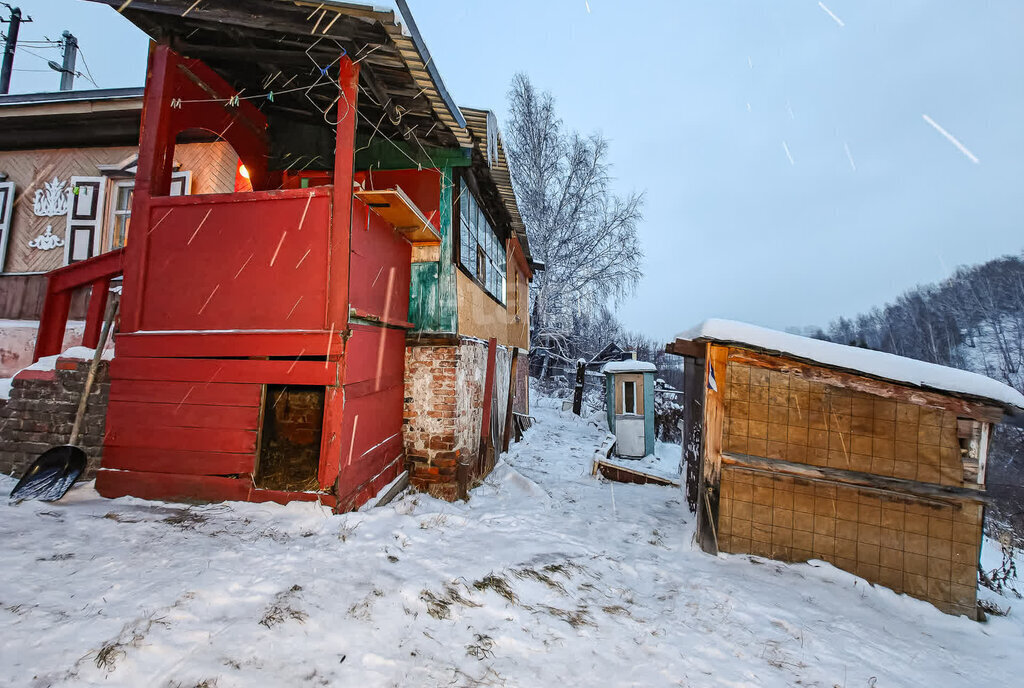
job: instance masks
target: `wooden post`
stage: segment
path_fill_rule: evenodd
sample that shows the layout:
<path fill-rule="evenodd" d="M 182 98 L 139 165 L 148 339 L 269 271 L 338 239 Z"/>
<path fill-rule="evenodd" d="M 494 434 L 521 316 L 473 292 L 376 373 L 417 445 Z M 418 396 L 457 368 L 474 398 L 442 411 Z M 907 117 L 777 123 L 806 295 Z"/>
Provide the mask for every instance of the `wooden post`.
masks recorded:
<path fill-rule="evenodd" d="M 724 417 L 724 399 L 728 353 L 727 347 L 713 345 L 708 347 L 707 363 L 704 370 L 703 449 L 698 497 L 697 540 L 703 550 L 713 554 L 718 554 L 718 524 L 719 488 L 721 477 Z"/>
<path fill-rule="evenodd" d="M 342 57 L 339 66 L 339 86 L 343 97 L 339 100 L 330 237 L 327 313 L 323 329 L 331 331 L 329 338 L 334 339 L 334 333 L 348 330 L 349 304 L 348 290 L 354 167 L 354 147 L 357 112 L 356 108 L 359 67 L 346 57 Z M 352 437 L 341 437 L 345 400 L 343 389 L 345 366 L 339 364 L 337 385 L 328 388 L 325 398 L 318 478 L 322 487 L 333 486 L 336 494 L 341 495 L 346 487 L 339 484 L 343 443 L 352 443 Z M 333 350 L 344 357 L 348 344 L 346 336 L 340 346 Z M 329 348 L 336 343 L 330 340 Z"/>
<path fill-rule="evenodd" d="M 95 280 L 92 285 L 82 345 L 88 348 L 97 348 L 100 338 L 104 315 L 108 298 L 110 278 L 105 277 Z"/>
<path fill-rule="evenodd" d="M 68 318 L 71 300 L 71 290 L 51 290 L 53 280 L 48 280 L 48 291 L 42 311 L 33 360 L 33 363 L 43 357 L 61 353 L 64 335 Z"/>
<path fill-rule="evenodd" d="M 488 353 L 485 377 L 483 407 L 481 430 L 480 449 L 478 459 L 478 471 L 481 476 L 487 469 L 487 460 L 488 448 L 493 449 L 491 433 L 491 407 L 493 403 L 493 392 L 496 357 L 497 339 L 492 337 L 488 342 Z"/>
<path fill-rule="evenodd" d="M 508 451 L 510 443 L 510 436 L 512 428 L 513 410 L 514 394 L 516 386 L 516 380 L 518 353 L 518 347 L 513 347 L 511 357 L 509 379 L 509 388 L 506 408 L 506 412 L 502 440 L 502 452 Z"/>
<path fill-rule="evenodd" d="M 573 413 L 579 416 L 581 413 L 585 378 L 586 364 L 582 358 L 577 361 L 576 379 L 573 404 Z"/>
<path fill-rule="evenodd" d="M 684 360 L 683 430 L 682 435 L 683 454 L 685 466 L 685 491 L 687 503 L 691 513 L 696 514 L 698 504 L 701 449 L 703 422 L 704 394 L 704 377 L 703 370 L 706 359 L 686 356 Z"/>
<path fill-rule="evenodd" d="M 141 117 L 139 151 L 132 206 L 132 223 L 130 237 L 126 244 L 125 267 L 121 308 L 122 332 L 134 332 L 141 328 L 141 309 L 144 297 L 146 261 L 149 251 L 150 198 L 169 194 L 173 163 L 174 138 L 172 134 L 170 108 L 178 62 L 175 55 L 167 45 L 153 45 L 150 50 L 146 86 Z"/>

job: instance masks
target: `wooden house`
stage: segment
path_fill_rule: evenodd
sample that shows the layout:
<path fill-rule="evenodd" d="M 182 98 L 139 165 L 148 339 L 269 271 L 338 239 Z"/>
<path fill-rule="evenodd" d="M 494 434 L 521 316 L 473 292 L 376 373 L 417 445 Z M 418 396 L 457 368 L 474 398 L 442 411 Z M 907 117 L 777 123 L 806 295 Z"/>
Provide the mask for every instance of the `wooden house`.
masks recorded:
<path fill-rule="evenodd" d="M 152 37 L 131 206 L 131 227 L 125 246 L 50 273 L 36 356 L 59 352 L 73 289 L 91 285 L 86 332 L 98 323 L 109 282 L 123 272 L 123 291 L 98 488 L 102 495 L 189 500 L 320 500 L 342 511 L 359 505 L 406 469 L 414 485 L 451 499 L 489 469 L 495 452 L 507 444 L 509 412 L 527 409 L 526 366 L 517 366 L 518 353 L 529 349 L 528 290 L 533 268 L 496 122 L 490 112 L 456 107 L 409 15 L 405 31 L 393 13 L 350 3 L 297 0 L 206 0 L 199 5 L 185 0 L 94 0 L 112 6 Z M 227 144 L 240 161 L 248 184 L 227 192 L 172 195 L 175 167 L 183 141 L 199 132 Z"/>
<path fill-rule="evenodd" d="M 677 337 L 666 349 L 686 358 L 687 396 L 701 401 L 685 407 L 703 409 L 688 419 L 685 437 L 695 440 L 697 464 L 689 494 L 698 515 L 697 538 L 704 551 L 746 553 L 789 561 L 824 560 L 873 582 L 930 602 L 944 611 L 976 617 L 976 585 L 983 523 L 987 453 L 993 426 L 1003 420 L 1020 425 L 1024 411 L 1024 394 L 984 376 L 882 353 L 824 342 L 729 321 L 711 320 Z"/>

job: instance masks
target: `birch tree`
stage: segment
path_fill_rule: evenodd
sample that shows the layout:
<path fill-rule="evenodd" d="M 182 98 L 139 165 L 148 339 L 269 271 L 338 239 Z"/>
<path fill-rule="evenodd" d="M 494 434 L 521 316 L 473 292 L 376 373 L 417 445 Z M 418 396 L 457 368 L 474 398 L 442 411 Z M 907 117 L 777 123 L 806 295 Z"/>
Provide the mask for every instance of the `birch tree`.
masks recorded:
<path fill-rule="evenodd" d="M 511 115 L 504 141 L 521 212 L 534 258 L 544 263 L 546 268 L 535 275 L 531 290 L 531 322 L 535 344 L 558 346 L 573 339 L 573 323 L 579 315 L 598 312 L 601 305 L 632 293 L 641 275 L 642 251 L 636 229 L 642 218 L 643 194 L 617 195 L 612 189 L 608 141 L 599 134 L 584 135 L 566 129 L 557 114 L 552 94 L 536 90 L 525 74 L 516 75 L 509 93 Z"/>

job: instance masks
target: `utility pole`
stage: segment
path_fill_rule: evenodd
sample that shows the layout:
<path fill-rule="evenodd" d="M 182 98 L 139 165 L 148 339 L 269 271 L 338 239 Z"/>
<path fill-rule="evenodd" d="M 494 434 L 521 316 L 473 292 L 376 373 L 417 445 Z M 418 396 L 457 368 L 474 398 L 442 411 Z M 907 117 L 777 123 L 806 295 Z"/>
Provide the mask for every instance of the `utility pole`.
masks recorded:
<path fill-rule="evenodd" d="M 76 37 L 66 30 L 62 32 L 63 40 L 63 62 L 61 70 L 61 76 L 60 91 L 66 91 L 72 90 L 75 74 L 78 45 Z"/>
<path fill-rule="evenodd" d="M 6 39 L 2 64 L 0 68 L 0 94 L 7 94 L 9 90 L 14 57 L 16 49 L 22 16 L 20 8 L 15 7 L 2 3 L 10 10 L 10 18 L 1 22 L 10 24 Z M 25 22 L 31 22 L 32 18 L 28 18 Z"/>

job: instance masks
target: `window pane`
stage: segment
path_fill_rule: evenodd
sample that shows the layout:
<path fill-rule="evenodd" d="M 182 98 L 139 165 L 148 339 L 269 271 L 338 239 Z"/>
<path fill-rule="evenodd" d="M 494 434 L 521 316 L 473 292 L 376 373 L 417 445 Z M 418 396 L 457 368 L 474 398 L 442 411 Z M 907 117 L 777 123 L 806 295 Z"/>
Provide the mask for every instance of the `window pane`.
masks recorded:
<path fill-rule="evenodd" d="M 623 409 L 625 414 L 635 414 L 635 382 L 629 381 L 624 383 L 624 405 Z"/>
<path fill-rule="evenodd" d="M 116 210 L 121 211 L 129 211 L 130 213 L 133 191 L 133 186 L 119 186 L 117 190 Z"/>

